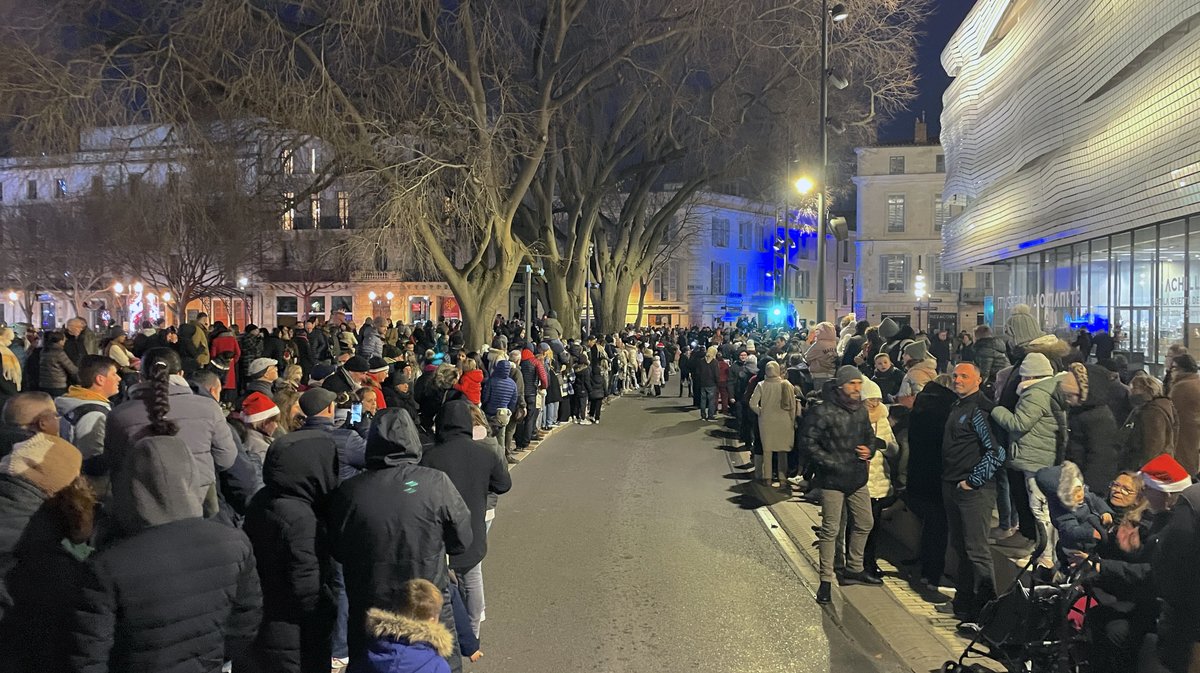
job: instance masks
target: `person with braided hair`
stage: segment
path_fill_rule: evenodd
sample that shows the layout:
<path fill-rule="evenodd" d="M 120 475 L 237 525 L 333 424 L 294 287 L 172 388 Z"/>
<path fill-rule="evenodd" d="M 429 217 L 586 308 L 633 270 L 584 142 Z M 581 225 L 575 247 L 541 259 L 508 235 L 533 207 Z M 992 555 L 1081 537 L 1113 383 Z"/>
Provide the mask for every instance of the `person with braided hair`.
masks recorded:
<path fill-rule="evenodd" d="M 210 397 L 194 394 L 183 377 L 183 368 L 178 352 L 164 348 L 152 348 L 142 360 L 142 374 L 144 381 L 130 389 L 133 399 L 116 407 L 109 415 L 104 447 L 107 465 L 115 478 L 122 465 L 122 453 L 148 435 L 174 435 L 183 440 L 190 450 L 195 466 L 192 491 L 204 501 L 205 516 L 210 516 L 217 511 L 216 472 L 228 470 L 237 460 L 238 450 L 231 430 L 218 403 Z"/>

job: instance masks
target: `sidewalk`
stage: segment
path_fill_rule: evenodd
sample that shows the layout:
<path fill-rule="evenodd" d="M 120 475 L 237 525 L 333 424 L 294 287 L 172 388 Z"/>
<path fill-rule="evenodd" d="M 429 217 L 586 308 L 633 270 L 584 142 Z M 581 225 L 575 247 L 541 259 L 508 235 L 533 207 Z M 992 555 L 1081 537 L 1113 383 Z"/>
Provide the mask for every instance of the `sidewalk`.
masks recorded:
<path fill-rule="evenodd" d="M 887 650 L 909 670 L 921 673 L 940 670 L 944 661 L 956 660 L 970 641 L 956 633 L 957 618 L 937 612 L 935 607 L 952 599 L 953 590 L 934 591 L 909 581 L 916 570 L 902 567 L 898 561 L 914 557 L 919 525 L 913 516 L 900 504 L 888 510 L 885 516 L 878 563 L 886 574 L 883 587 L 834 585 L 831 616 L 856 638 L 869 638 Z M 778 489 L 765 487 L 751 481 L 751 471 L 733 487 L 747 500 L 744 506 L 767 506 L 771 516 L 810 567 L 801 571 L 802 577 L 815 594 L 819 564 L 814 527 L 820 524 L 820 506 L 805 502 Z M 993 546 L 997 585 L 1005 588 L 1015 575 L 1020 560 L 1003 555 L 999 547 Z M 751 461 L 749 452 L 735 450 L 732 431 L 723 428 L 709 433 L 724 444 L 730 467 Z M 970 663 L 979 663 L 995 670 L 1003 670 L 1002 666 L 989 660 L 972 658 Z"/>

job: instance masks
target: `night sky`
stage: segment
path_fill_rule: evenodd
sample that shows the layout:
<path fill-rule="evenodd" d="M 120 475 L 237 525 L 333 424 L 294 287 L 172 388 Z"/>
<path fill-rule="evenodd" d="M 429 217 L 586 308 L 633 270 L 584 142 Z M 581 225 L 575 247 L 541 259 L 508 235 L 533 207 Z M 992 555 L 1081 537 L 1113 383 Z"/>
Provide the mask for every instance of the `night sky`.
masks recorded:
<path fill-rule="evenodd" d="M 940 117 L 942 109 L 942 96 L 951 81 L 942 68 L 940 61 L 941 52 L 977 0 L 933 0 L 934 10 L 923 29 L 918 52 L 919 96 L 911 104 L 908 112 L 900 113 L 895 119 L 881 127 L 879 137 L 881 141 L 894 141 L 911 140 L 913 136 L 913 118 L 924 111 L 929 125 L 929 133 L 931 138 L 937 135 L 940 129 Z"/>

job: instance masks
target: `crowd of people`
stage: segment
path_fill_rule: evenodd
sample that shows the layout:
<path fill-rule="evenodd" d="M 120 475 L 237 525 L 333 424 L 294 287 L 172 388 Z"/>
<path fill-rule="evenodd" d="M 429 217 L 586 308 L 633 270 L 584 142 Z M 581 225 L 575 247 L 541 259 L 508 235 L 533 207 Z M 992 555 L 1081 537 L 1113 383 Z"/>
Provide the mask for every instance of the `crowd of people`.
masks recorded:
<path fill-rule="evenodd" d="M 1055 582 L 1080 573 L 1097 602 L 1085 619 L 1093 671 L 1185 671 L 1200 664 L 1200 582 L 1186 572 L 1200 544 L 1200 486 L 1192 486 L 1200 466 L 1200 379 L 1196 361 L 1180 344 L 1172 347 L 1163 381 L 1132 367 L 1113 350 L 1120 339 L 1104 330 L 1051 333 L 1041 328 L 1027 306 L 1017 306 L 998 334 L 983 324 L 951 343 L 945 331 L 931 336 L 886 318 L 876 326 L 848 315 L 839 325 L 821 323 L 808 330 L 763 329 L 745 320 L 730 328 L 659 330 L 633 338 L 655 345 L 652 354 L 681 375 L 679 396 L 689 395 L 702 420 L 724 413 L 753 459 L 741 467 L 763 484 L 820 504 L 818 603 L 830 603 L 834 583 L 881 586 L 884 572 L 877 563 L 878 532 L 887 526 L 886 510 L 903 504 L 922 524 L 914 581 L 928 588 L 953 587 L 953 599 L 937 608 L 957 618 L 964 633 L 976 632 L 983 607 L 996 595 L 992 545 L 1007 546 L 1011 555 L 1030 554 L 1044 541 L 1034 572 L 1040 582 Z M 947 549 L 955 568 L 947 578 Z"/>
<path fill-rule="evenodd" d="M 879 586 L 878 539 L 889 509 L 901 502 L 923 522 L 916 575 L 929 588 L 954 584 L 954 600 L 942 607 L 970 629 L 995 591 L 991 544 L 1032 551 L 1039 536 L 1048 542 L 1036 563 L 1047 582 L 1088 563 L 1097 601 L 1086 619 L 1098 671 L 1136 670 L 1139 651 L 1171 673 L 1185 671 L 1200 637 L 1199 584 L 1187 569 L 1200 540 L 1200 492 L 1191 485 L 1200 465 L 1200 374 L 1194 358 L 1176 346 L 1163 382 L 1112 358 L 1111 335 L 1046 334 L 1026 308 L 1018 306 L 999 335 L 982 325 L 952 347 L 945 332 L 930 338 L 892 320 L 819 323 L 810 330 L 761 327 L 748 319 L 726 328 L 652 327 L 569 339 L 553 311 L 530 325 L 496 316 L 491 343 L 468 346 L 457 321 L 412 325 L 308 321 L 271 330 L 213 323 L 202 313 L 178 328 L 146 323 L 131 339 L 118 328 L 96 333 L 79 318 L 42 334 L 0 326 L 0 659 L 14 671 L 414 671 L 461 670 L 462 659 L 478 660 L 485 612 L 483 562 L 499 496 L 511 489 L 508 466 L 558 424 L 599 425 L 605 400 L 624 393 L 663 396 L 673 376 L 703 421 L 731 423 L 753 460 L 741 467 L 761 483 L 821 503 L 819 603 L 831 602 L 833 583 Z M 957 562 L 953 579 L 945 577 L 947 548 Z"/>

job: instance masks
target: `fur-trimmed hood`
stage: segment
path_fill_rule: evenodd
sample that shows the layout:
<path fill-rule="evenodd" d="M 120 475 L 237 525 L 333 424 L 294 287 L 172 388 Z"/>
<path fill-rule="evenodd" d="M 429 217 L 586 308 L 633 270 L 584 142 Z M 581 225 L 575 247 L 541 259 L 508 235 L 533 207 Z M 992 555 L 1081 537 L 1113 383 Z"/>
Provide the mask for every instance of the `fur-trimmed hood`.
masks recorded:
<path fill-rule="evenodd" d="M 1035 338 L 1024 345 L 1024 349 L 1026 353 L 1035 352 L 1041 353 L 1053 361 L 1056 358 L 1060 360 L 1066 356 L 1071 352 L 1071 346 L 1067 342 L 1052 335 L 1046 335 Z"/>
<path fill-rule="evenodd" d="M 411 645 L 422 643 L 429 645 L 442 657 L 448 657 L 453 651 L 453 638 L 449 631 L 439 622 L 420 621 L 378 608 L 370 608 L 367 613 L 367 627 L 369 634 L 376 638 L 407 643 Z"/>

